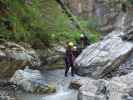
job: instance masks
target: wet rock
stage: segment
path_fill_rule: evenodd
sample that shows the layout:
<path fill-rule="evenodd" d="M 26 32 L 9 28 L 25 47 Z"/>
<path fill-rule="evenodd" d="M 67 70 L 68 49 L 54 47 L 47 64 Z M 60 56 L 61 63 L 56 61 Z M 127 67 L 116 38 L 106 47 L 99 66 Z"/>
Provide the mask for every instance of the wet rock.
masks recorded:
<path fill-rule="evenodd" d="M 0 100 L 16 100 L 16 99 L 9 96 L 0 96 Z"/>
<path fill-rule="evenodd" d="M 78 96 L 78 100 L 106 100 L 105 91 L 106 93 L 105 85 L 106 87 L 106 82 L 103 80 L 99 80 L 97 81 L 92 79 L 88 79 L 88 80 L 85 84 L 84 82 L 84 86 L 83 84 L 82 86 L 79 90 Z"/>
<path fill-rule="evenodd" d="M 61 66 L 62 63 L 63 67 L 62 68 L 64 68 L 64 63 L 65 62 L 61 60 L 64 59 L 64 55 L 66 50 L 65 49 L 63 46 L 59 45 L 53 45 L 53 50 L 52 48 L 53 52 L 53 54 L 52 52 L 50 56 L 49 54 L 49 58 L 48 56 L 46 60 L 48 65 L 51 66 L 55 66 L 55 70 L 56 68 L 56 64 L 57 66 L 57 69 L 62 67 L 59 67 L 58 66 Z"/>
<path fill-rule="evenodd" d="M 127 96 L 127 98 L 131 98 L 130 94 L 131 92 L 132 86 L 133 88 L 132 82 L 133 84 L 133 73 L 130 73 L 130 74 L 123 76 L 119 77 L 115 77 L 110 80 L 108 86 L 107 84 L 108 96 L 110 99 L 108 100 L 115 100 L 113 99 L 120 100 L 129 100 L 127 99 L 123 99 L 124 96 Z"/>
<path fill-rule="evenodd" d="M 16 84 L 24 90 L 24 91 L 32 93 L 36 93 L 40 94 L 47 93 L 55 92 L 56 91 L 55 87 L 47 84 L 41 74 L 40 71 L 36 70 L 27 69 L 23 70 L 20 70 L 16 71 L 16 72 L 13 76 L 10 81 L 14 83 L 15 84 Z"/>
<path fill-rule="evenodd" d="M 61 54 L 65 54 L 66 50 L 63 46 L 59 45 L 54 45 L 54 47 L 55 51 L 56 51 Z"/>
<path fill-rule="evenodd" d="M 88 78 L 87 78 L 83 77 L 85 78 L 80 78 L 72 81 L 70 82 L 70 86 L 69 87 L 73 89 L 78 89 L 82 86 L 88 82 Z"/>
<path fill-rule="evenodd" d="M 45 66 L 46 69 L 53 69 L 48 66 L 61 66 L 61 64 L 64 65 L 64 61 L 62 61 L 63 57 L 64 59 L 65 49 L 64 47 L 59 45 L 54 44 L 53 43 L 52 48 L 48 49 L 50 48 L 48 48 L 44 50 L 37 50 L 37 52 L 39 56 L 39 58 L 40 58 L 42 63 L 40 63 L 44 66 Z"/>
<path fill-rule="evenodd" d="M 121 75 L 119 76 L 124 75 L 125 75 L 132 72 L 133 70 L 133 52 L 132 52 L 126 61 L 127 62 L 125 62 L 122 64 L 120 66 L 116 71 L 110 73 L 115 73 L 115 77 L 117 75 Z"/>
<path fill-rule="evenodd" d="M 123 76 L 119 77 L 115 77 L 110 80 L 106 80 L 102 79 L 96 80 L 90 78 L 86 79 L 86 83 L 82 84 L 81 88 L 79 89 L 78 100 L 132 100 L 133 96 L 132 97 L 133 79 L 133 73 L 130 73 L 130 74 Z M 79 83 L 83 81 L 78 79 Z"/>
<path fill-rule="evenodd" d="M 127 33 L 128 34 L 123 36 L 123 40 L 129 41 L 133 41 L 133 26 L 132 29 L 127 32 Z"/>
<path fill-rule="evenodd" d="M 0 100 L 16 100 L 16 89 L 17 89 L 16 85 L 7 81 L 3 80 L 1 80 L 0 83 Z"/>
<path fill-rule="evenodd" d="M 133 50 L 133 45 L 132 43 L 127 41 L 123 41 L 121 38 L 121 36 L 125 34 L 125 33 L 118 31 L 113 31 L 101 41 L 91 45 L 84 50 L 83 51 L 80 56 L 76 59 L 75 64 L 77 66 L 78 72 L 76 72 L 80 75 L 86 76 L 90 76 L 96 78 L 102 78 L 107 74 L 113 70 L 119 67 L 128 57 Z"/>
<path fill-rule="evenodd" d="M 49 57 L 46 59 L 47 63 L 48 64 L 53 64 L 57 62 L 61 57 L 61 55 L 56 55 L 54 56 Z"/>
<path fill-rule="evenodd" d="M 72 81 L 70 85 L 70 88 L 77 89 L 79 89 L 82 85 L 77 81 Z"/>
<path fill-rule="evenodd" d="M 12 95 L 11 90 L 10 91 L 6 89 L 7 90 L 0 90 L 0 100 L 17 100 L 16 96 Z"/>
<path fill-rule="evenodd" d="M 0 70 L 0 78 L 11 77 L 17 69 L 23 68 L 27 65 L 32 66 L 38 68 L 35 66 L 40 66 L 40 61 L 38 57 L 38 56 L 34 50 L 30 48 L 28 49 L 26 49 L 20 45 L 17 44 L 12 42 L 9 42 L 1 40 L 0 45 L 0 68 L 4 70 Z"/>

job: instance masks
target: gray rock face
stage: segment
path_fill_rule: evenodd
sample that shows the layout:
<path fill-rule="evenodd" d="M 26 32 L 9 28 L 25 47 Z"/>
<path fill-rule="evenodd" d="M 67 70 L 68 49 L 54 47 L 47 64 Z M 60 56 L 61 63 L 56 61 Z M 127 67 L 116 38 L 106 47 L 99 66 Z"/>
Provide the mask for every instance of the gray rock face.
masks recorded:
<path fill-rule="evenodd" d="M 40 72 L 37 70 L 26 69 L 24 70 L 20 70 L 16 71 L 16 72 L 10 80 L 12 82 L 15 84 L 16 84 L 21 87 L 24 91 L 34 93 L 45 93 L 54 92 L 55 90 L 55 88 L 47 84 L 46 83 Z"/>
<path fill-rule="evenodd" d="M 119 77 L 115 77 L 108 81 L 103 79 L 96 80 L 88 78 L 89 79 L 85 79 L 86 80 L 86 81 L 83 79 L 79 80 L 77 80 L 81 86 L 80 90 L 79 88 L 78 100 L 133 100 L 132 90 L 133 86 L 132 83 L 133 85 L 133 73 L 130 73 L 130 74 L 123 76 Z M 82 82 L 84 81 L 84 82 L 84 83 Z"/>
<path fill-rule="evenodd" d="M 16 88 L 15 85 L 11 84 L 9 86 L 9 84 L 4 82 L 4 84 L 0 82 L 0 100 L 17 100 L 16 97 L 16 93 L 15 92 Z M 2 86 L 2 84 L 3 84 L 3 85 Z"/>
<path fill-rule="evenodd" d="M 1 95 L 0 98 L 0 100 L 18 100 L 14 97 L 13 99 L 13 97 Z"/>
<path fill-rule="evenodd" d="M 121 63 L 127 59 L 129 55 L 133 50 L 133 44 L 130 42 L 121 40 L 121 36 L 125 34 L 124 33 L 119 31 L 114 31 L 107 36 L 101 41 L 97 43 L 93 44 L 85 49 L 77 59 L 76 58 L 75 65 L 77 66 L 78 72 L 76 72 L 80 75 L 86 76 L 90 76 L 96 78 L 102 78 L 107 74 L 113 70 L 119 67 Z"/>
<path fill-rule="evenodd" d="M 17 69 L 23 68 L 27 65 L 32 66 L 40 66 L 40 61 L 38 57 L 38 56 L 34 50 L 30 48 L 31 49 L 27 49 L 15 43 L 9 42 L 7 42 L 2 40 L 0 43 L 0 69 L 4 69 L 2 70 L 0 70 L 0 78 L 2 78 L 11 77 Z"/>
<path fill-rule="evenodd" d="M 78 99 L 81 100 L 107 100 L 106 97 L 105 93 L 103 92 L 105 92 L 104 89 L 106 84 L 107 83 L 102 80 L 94 81 L 96 80 L 90 79 L 87 83 L 87 84 L 82 86 L 79 90 Z"/>
<path fill-rule="evenodd" d="M 60 0 L 65 3 L 72 12 L 74 15 L 79 16 L 83 18 L 88 20 L 89 19 L 90 19 L 97 24 L 98 27 L 97 28 L 101 31 L 105 33 L 109 33 L 110 32 L 116 28 L 117 21 L 123 17 L 124 16 L 123 13 L 126 13 L 128 15 L 125 20 L 127 21 L 125 22 L 132 22 L 128 20 L 132 20 L 133 14 L 131 13 L 132 11 L 133 6 L 129 4 L 128 4 L 127 0 L 81 0 L 83 1 L 79 0 Z M 125 4 L 124 6 L 126 7 L 123 7 L 123 5 L 124 3 Z M 125 23 L 126 24 L 129 26 L 129 24 Z M 95 19 L 94 17 L 95 15 Z M 92 24 L 94 24 L 93 22 Z"/>
<path fill-rule="evenodd" d="M 46 69 L 53 69 L 64 68 L 64 56 L 66 49 L 65 51 L 65 47 L 61 46 L 64 44 L 60 45 L 56 44 L 52 44 L 52 46 L 49 50 L 49 48 L 42 50 L 36 50 L 37 54 L 38 54 L 41 61 L 41 66 L 44 66 L 39 69 L 41 69 L 45 68 Z"/>
<path fill-rule="evenodd" d="M 115 73 L 118 75 L 123 75 L 133 72 L 133 51 L 131 55 L 130 53 L 130 55 L 126 61 L 126 63 L 125 61 L 122 65 L 121 64 L 119 68 Z"/>
<path fill-rule="evenodd" d="M 61 54 L 65 54 L 66 50 L 65 47 L 64 47 L 60 45 L 54 45 L 55 47 L 54 46 L 55 51 Z"/>

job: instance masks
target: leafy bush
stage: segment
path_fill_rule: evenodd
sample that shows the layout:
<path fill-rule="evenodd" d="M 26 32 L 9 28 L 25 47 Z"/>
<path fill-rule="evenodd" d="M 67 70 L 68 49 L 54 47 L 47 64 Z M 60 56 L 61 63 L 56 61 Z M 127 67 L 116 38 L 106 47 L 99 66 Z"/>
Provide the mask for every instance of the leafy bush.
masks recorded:
<path fill-rule="evenodd" d="M 15 41 L 22 41 L 27 42 L 33 45 L 43 44 L 47 46 L 52 42 L 59 41 L 65 41 L 71 40 L 69 41 L 74 41 L 78 39 L 81 33 L 76 27 L 71 24 L 72 23 L 66 14 L 63 13 L 63 12 L 56 1 L 57 0 L 32 0 L 32 4 L 27 4 L 26 5 L 25 0 L 0 0 L 2 2 L 6 5 L 8 9 L 8 13 L 4 16 L 0 15 L 0 23 L 1 21 L 0 28 L 0 37 L 3 38 Z M 96 25 L 94 21 L 93 20 L 89 21 L 84 21 L 80 19 L 79 19 L 81 27 L 87 32 L 90 32 L 87 34 L 91 34 L 92 40 L 92 41 L 96 41 L 99 37 L 99 35 L 97 35 L 98 32 L 95 31 Z M 12 29 L 11 30 L 7 29 L 4 23 L 7 21 L 10 22 L 11 27 Z M 91 33 L 90 31 L 91 28 Z"/>

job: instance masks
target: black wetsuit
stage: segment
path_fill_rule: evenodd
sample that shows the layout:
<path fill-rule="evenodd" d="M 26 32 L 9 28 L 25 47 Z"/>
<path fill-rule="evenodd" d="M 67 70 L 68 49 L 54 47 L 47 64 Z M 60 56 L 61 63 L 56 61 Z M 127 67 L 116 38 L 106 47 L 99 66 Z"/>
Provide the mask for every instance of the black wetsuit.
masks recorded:
<path fill-rule="evenodd" d="M 79 52 L 81 53 L 83 49 L 85 49 L 89 44 L 90 46 L 90 42 L 86 36 L 80 38 L 80 42 L 78 48 Z"/>
<path fill-rule="evenodd" d="M 71 68 L 71 75 L 74 76 L 74 67 L 73 63 L 74 61 L 74 57 L 73 52 L 71 48 L 67 48 L 65 56 L 64 60 L 65 58 L 65 76 L 67 76 L 67 74 L 70 68 Z"/>

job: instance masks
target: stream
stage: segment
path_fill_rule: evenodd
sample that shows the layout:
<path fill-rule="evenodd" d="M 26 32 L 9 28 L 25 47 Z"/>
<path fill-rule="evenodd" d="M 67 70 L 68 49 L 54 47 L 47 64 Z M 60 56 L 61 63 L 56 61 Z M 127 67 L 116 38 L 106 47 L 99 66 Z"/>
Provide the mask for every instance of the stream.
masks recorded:
<path fill-rule="evenodd" d="M 81 78 L 78 76 L 73 77 L 69 76 L 72 74 L 68 73 L 69 75 L 68 77 L 64 77 L 64 70 L 54 70 L 52 71 L 44 71 L 43 74 L 45 78 L 46 82 L 48 82 L 50 84 L 56 85 L 57 89 L 57 92 L 49 95 L 36 95 L 24 93 L 22 92 L 18 93 L 18 99 L 21 100 L 77 100 L 77 92 L 78 91 L 74 90 L 69 89 L 69 85 L 71 81 L 72 80 L 77 78 Z"/>

